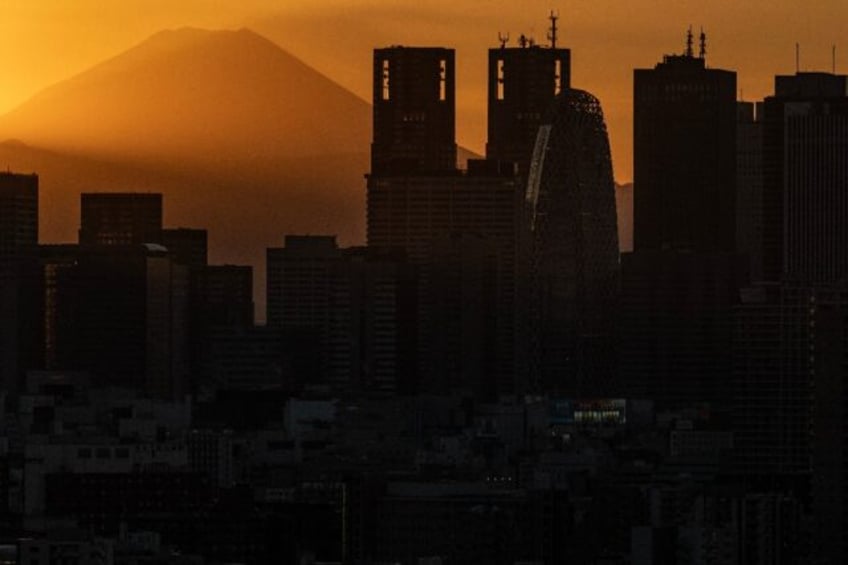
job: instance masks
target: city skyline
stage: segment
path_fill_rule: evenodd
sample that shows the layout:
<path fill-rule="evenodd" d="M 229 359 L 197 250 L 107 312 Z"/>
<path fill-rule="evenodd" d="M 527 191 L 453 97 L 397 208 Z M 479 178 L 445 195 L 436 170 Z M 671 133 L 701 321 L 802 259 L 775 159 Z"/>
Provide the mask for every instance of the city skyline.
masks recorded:
<path fill-rule="evenodd" d="M 612 1 L 577 4 L 534 1 L 515 5 L 500 0 L 487 5 L 487 11 L 463 2 L 433 0 L 417 3 L 414 8 L 386 0 L 332 1 L 317 8 L 306 2 L 290 2 L 283 6 L 264 0 L 254 0 L 236 5 L 219 1 L 193 0 L 175 5 L 162 2 L 125 2 L 118 6 L 94 0 L 64 6 L 48 1 L 12 6 L 0 27 L 0 60 L 11 79 L 0 96 L 0 116 L 50 85 L 66 79 L 137 44 L 161 30 L 190 26 L 214 29 L 250 27 L 365 100 L 371 98 L 368 71 L 371 49 L 392 44 L 446 46 L 457 50 L 457 142 L 482 155 L 485 146 L 486 50 L 497 45 L 497 32 L 510 33 L 513 44 L 522 32 L 546 44 L 547 15 L 552 8 L 560 14 L 560 44 L 573 50 L 573 83 L 596 93 L 607 111 L 616 181 L 625 182 L 632 180 L 632 69 L 652 65 L 658 55 L 683 52 L 685 30 L 691 24 L 697 33 L 702 25 L 708 35 L 708 66 L 738 71 L 740 96 L 747 100 L 761 99 L 773 90 L 773 76 L 795 71 L 795 43 L 801 43 L 801 70 L 831 70 L 835 44 L 837 72 L 840 66 L 839 23 L 848 8 L 837 1 L 820 2 L 813 8 L 787 2 L 703 3 L 644 0 L 624 6 Z M 767 28 L 768 35 L 755 32 Z"/>

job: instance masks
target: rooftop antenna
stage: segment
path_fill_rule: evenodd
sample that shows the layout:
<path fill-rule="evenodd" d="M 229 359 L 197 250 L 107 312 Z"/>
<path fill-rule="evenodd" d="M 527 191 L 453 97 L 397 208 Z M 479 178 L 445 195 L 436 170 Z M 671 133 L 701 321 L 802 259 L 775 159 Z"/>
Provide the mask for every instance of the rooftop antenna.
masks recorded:
<path fill-rule="evenodd" d="M 689 57 L 693 57 L 693 37 L 692 28 L 690 24 L 687 32 L 686 45 L 685 56 Z"/>
<path fill-rule="evenodd" d="M 706 35 L 702 27 L 701 29 L 700 35 L 699 54 L 699 58 L 704 60 L 707 52 L 706 46 L 707 48 L 707 42 Z"/>
<path fill-rule="evenodd" d="M 523 33 L 519 36 L 519 40 L 518 40 L 520 47 L 525 48 L 527 47 L 528 39 Z"/>
<path fill-rule="evenodd" d="M 504 49 L 509 40 L 510 36 L 508 32 L 504 34 L 500 32 L 498 32 L 498 39 L 500 43 L 500 48 Z"/>
<path fill-rule="evenodd" d="M 557 34 L 557 21 L 559 17 L 558 12 L 551 10 L 549 17 L 551 22 L 551 26 L 549 31 L 547 37 L 551 42 L 551 48 L 554 49 L 556 48 Z"/>
<path fill-rule="evenodd" d="M 796 73 L 797 75 L 800 71 L 800 45 L 797 41 L 795 47 L 795 67 Z"/>

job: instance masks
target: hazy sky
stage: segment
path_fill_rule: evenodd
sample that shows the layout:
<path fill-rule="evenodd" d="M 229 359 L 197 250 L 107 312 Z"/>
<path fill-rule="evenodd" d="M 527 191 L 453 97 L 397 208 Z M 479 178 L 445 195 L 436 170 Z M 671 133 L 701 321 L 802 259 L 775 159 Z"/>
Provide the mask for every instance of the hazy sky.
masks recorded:
<path fill-rule="evenodd" d="M 801 65 L 804 70 L 831 69 L 831 45 L 838 45 L 837 69 L 848 71 L 848 43 L 839 45 L 848 19 L 848 2 L 841 0 L 489 0 L 85 0 L 0 0 L 0 58 L 4 79 L 0 95 L 0 113 L 9 110 L 45 86 L 68 77 L 139 42 L 159 30 L 189 25 L 210 28 L 252 27 L 366 99 L 370 97 L 370 49 L 388 44 L 443 45 L 458 49 L 458 141 L 481 152 L 485 142 L 485 50 L 496 45 L 497 31 L 509 31 L 513 39 L 523 32 L 545 42 L 546 17 L 552 7 L 560 12 L 561 45 L 572 48 L 573 85 L 591 91 L 602 100 L 611 136 L 616 174 L 622 182 L 631 178 L 631 144 L 632 68 L 652 66 L 666 53 L 682 51 L 685 30 L 691 23 L 698 32 L 702 24 L 708 35 L 708 65 L 739 71 L 739 86 L 746 99 L 760 98 L 770 91 L 774 74 L 794 71 L 794 43 L 801 42 Z"/>

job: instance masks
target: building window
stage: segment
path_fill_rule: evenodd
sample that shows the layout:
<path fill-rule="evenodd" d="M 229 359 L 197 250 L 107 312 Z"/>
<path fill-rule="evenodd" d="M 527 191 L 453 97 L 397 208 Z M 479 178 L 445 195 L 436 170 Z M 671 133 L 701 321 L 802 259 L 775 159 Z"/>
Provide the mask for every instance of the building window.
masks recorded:
<path fill-rule="evenodd" d="M 497 100 L 504 100 L 504 60 L 500 58 L 497 62 Z"/>
<path fill-rule="evenodd" d="M 382 61 L 381 85 L 381 100 L 390 100 L 390 71 L 389 62 L 387 59 Z"/>
<path fill-rule="evenodd" d="M 446 59 L 441 59 L 439 65 L 440 65 L 439 88 L 439 101 L 446 101 L 446 80 L 447 68 Z"/>

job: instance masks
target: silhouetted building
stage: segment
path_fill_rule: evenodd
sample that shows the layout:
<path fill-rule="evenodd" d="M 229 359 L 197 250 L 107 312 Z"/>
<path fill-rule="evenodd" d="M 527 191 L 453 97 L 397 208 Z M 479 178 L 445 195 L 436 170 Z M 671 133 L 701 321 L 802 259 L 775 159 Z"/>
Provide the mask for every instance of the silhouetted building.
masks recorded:
<path fill-rule="evenodd" d="M 417 272 L 417 351 L 418 365 L 416 378 L 422 390 L 443 390 L 446 385 L 474 389 L 487 378 L 489 382 L 487 389 L 511 393 L 515 388 L 515 307 L 517 246 L 520 232 L 522 185 L 515 173 L 515 166 L 494 161 L 470 160 L 467 171 L 457 171 L 454 133 L 455 93 L 452 49 L 395 48 L 374 50 L 374 137 L 372 147 L 372 169 L 367 178 L 367 242 L 370 247 L 402 249 Z M 480 295 L 495 300 L 484 307 L 456 301 L 455 296 L 469 292 L 471 287 L 447 289 L 445 279 L 436 280 L 460 260 L 448 242 L 453 238 L 457 241 L 480 240 L 471 246 L 489 256 L 491 279 Z M 476 352 L 462 348 L 444 336 L 472 335 L 471 326 L 495 337 L 465 340 Z M 471 359 L 486 360 L 492 371 Z"/>
<path fill-rule="evenodd" d="M 485 388 L 507 394 L 515 389 L 515 342 L 516 274 L 517 248 L 520 234 L 523 187 L 512 166 L 503 172 L 495 163 L 470 161 L 467 173 L 448 176 L 368 176 L 368 205 L 367 241 L 369 246 L 402 248 L 418 272 L 418 375 L 422 390 L 442 390 L 446 382 L 464 389 L 487 378 L 491 384 Z M 447 342 L 445 335 L 463 331 L 470 338 L 468 323 L 492 332 L 493 338 L 485 341 L 485 353 L 456 350 L 451 356 L 444 348 L 457 346 Z M 473 281 L 458 279 L 457 263 L 463 256 L 470 261 L 468 266 L 481 286 L 476 300 L 491 300 L 485 306 L 456 301 L 457 296 L 471 292 Z M 471 358 L 479 355 L 486 359 L 492 371 L 474 375 L 468 363 Z M 437 278 L 452 270 L 451 276 L 466 289 L 446 287 L 447 279 Z M 482 348 L 482 334 L 465 343 Z M 451 248 L 451 242 L 465 242 L 456 249 Z M 485 367 L 476 363 L 477 373 Z M 449 375 L 443 372 L 450 366 Z"/>
<path fill-rule="evenodd" d="M 814 517 L 813 552 L 819 563 L 844 562 L 846 543 L 843 535 L 848 497 L 845 479 L 848 445 L 844 431 L 848 420 L 845 377 L 848 366 L 848 291 L 838 287 L 807 287 L 788 284 L 763 283 L 743 290 L 741 303 L 734 311 L 733 406 L 735 444 L 734 471 L 742 476 L 749 477 L 752 488 L 792 493 L 801 500 L 811 502 Z"/>
<path fill-rule="evenodd" d="M 312 340 L 320 354 L 321 364 L 314 368 L 315 376 L 307 383 L 341 390 L 408 391 L 414 368 L 415 340 L 415 280 L 402 252 L 374 247 L 339 249 L 333 236 L 290 236 L 285 237 L 285 248 L 267 250 L 268 325 Z"/>
<path fill-rule="evenodd" d="M 197 321 L 203 327 L 217 326 L 234 327 L 243 327 L 252 326 L 254 322 L 253 285 L 253 266 L 225 265 L 210 265 L 202 268 L 195 273 L 192 290 L 193 310 L 197 317 Z"/>
<path fill-rule="evenodd" d="M 56 287 L 56 307 L 59 324 L 56 330 L 55 356 L 57 368 L 90 371 L 97 384 L 128 387 L 159 398 L 178 398 L 186 392 L 188 367 L 188 277 L 186 268 L 173 262 L 164 248 L 153 243 L 135 246 L 99 246 L 81 249 L 76 265 L 60 272 Z"/>
<path fill-rule="evenodd" d="M 15 259 L 32 254 L 37 247 L 39 226 L 38 215 L 39 192 L 38 187 L 38 176 L 34 174 L 19 174 L 3 171 L 0 175 L 0 273 L 14 263 Z"/>
<path fill-rule="evenodd" d="M 40 365 L 42 339 L 40 329 L 41 304 L 39 271 L 37 261 L 38 229 L 38 205 L 39 199 L 38 176 L 2 172 L 0 176 L 0 390 L 12 391 L 16 390 L 26 370 Z"/>
<path fill-rule="evenodd" d="M 530 325 L 533 338 L 531 353 L 531 378 L 534 386 L 546 391 L 591 396 L 607 393 L 616 371 L 614 323 L 619 281 L 619 254 L 614 184 L 608 138 L 600 103 L 590 93 L 569 88 L 559 96 L 540 128 L 531 163 L 526 196 L 532 243 L 532 255 L 529 292 L 532 309 Z"/>
<path fill-rule="evenodd" d="M 79 234 L 80 245 L 132 245 L 148 243 L 162 243 L 162 195 L 153 193 L 82 193 L 81 198 L 81 226 Z"/>
<path fill-rule="evenodd" d="M 627 394 L 655 399 L 662 408 L 679 407 L 705 402 L 725 408 L 730 361 L 731 313 L 736 300 L 736 288 L 747 280 L 748 268 L 737 255 L 737 124 L 736 77 L 735 72 L 707 68 L 705 60 L 705 37 L 702 33 L 700 55 L 694 56 L 690 30 L 685 54 L 668 56 L 652 70 L 638 69 L 634 72 L 634 252 L 622 256 L 622 301 L 620 318 L 622 385 Z"/>
<path fill-rule="evenodd" d="M 59 348 L 60 332 L 72 332 L 73 316 L 74 308 L 67 303 L 63 304 L 61 299 L 63 291 L 68 292 L 62 286 L 68 279 L 68 274 L 76 267 L 79 254 L 79 244 L 52 244 L 39 246 L 39 252 L 43 277 L 44 305 L 43 317 L 44 339 L 44 369 L 50 370 L 59 369 Z"/>
<path fill-rule="evenodd" d="M 559 93 L 570 88 L 570 50 L 556 47 L 544 47 L 530 43 L 523 34 L 518 40 L 519 47 L 507 47 L 505 39 L 501 48 L 490 49 L 488 55 L 488 140 L 485 153 L 488 159 L 517 162 L 519 175 L 526 176 L 538 129 L 554 99 Z"/>
<path fill-rule="evenodd" d="M 653 250 L 734 251 L 736 224 L 736 77 L 735 72 L 706 68 L 704 56 L 697 57 L 692 54 L 691 33 L 685 55 L 669 55 L 653 69 L 634 70 L 634 251 Z"/>
<path fill-rule="evenodd" d="M 774 281 L 784 278 L 794 281 L 820 284 L 844 281 L 848 275 L 848 226 L 844 220 L 848 213 L 848 76 L 823 73 L 798 73 L 793 76 L 777 76 L 775 80 L 775 94 L 764 101 L 763 124 L 763 259 L 765 280 Z"/>
<path fill-rule="evenodd" d="M 194 269 L 205 267 L 208 262 L 208 241 L 207 230 L 203 229 L 179 228 L 162 229 L 161 236 L 161 244 L 167 248 L 173 259 L 178 263 Z"/>
<path fill-rule="evenodd" d="M 455 57 L 453 49 L 406 47 L 399 46 L 374 50 L 373 81 L 373 141 L 371 151 L 371 174 L 396 173 L 429 173 L 451 171 L 456 168 L 455 117 Z"/>
<path fill-rule="evenodd" d="M 737 107 L 737 195 L 736 229 L 737 252 L 748 260 L 752 280 L 762 280 L 763 267 L 762 248 L 763 226 L 763 211 L 762 207 L 763 191 L 763 103 L 738 102 Z"/>

